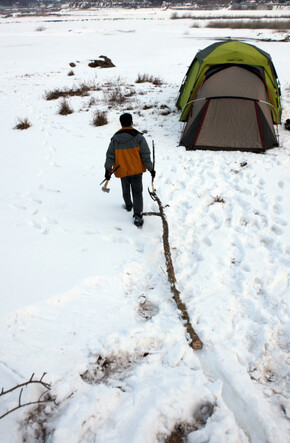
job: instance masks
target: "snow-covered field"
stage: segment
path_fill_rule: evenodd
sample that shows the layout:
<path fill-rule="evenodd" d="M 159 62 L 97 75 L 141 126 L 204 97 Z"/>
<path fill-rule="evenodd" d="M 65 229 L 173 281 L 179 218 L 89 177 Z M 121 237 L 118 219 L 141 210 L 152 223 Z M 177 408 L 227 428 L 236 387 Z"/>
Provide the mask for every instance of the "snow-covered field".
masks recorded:
<path fill-rule="evenodd" d="M 261 155 L 243 152 L 186 152 L 178 143 L 181 129 L 174 103 L 183 77 L 197 51 L 228 35 L 256 45 L 270 53 L 281 81 L 283 112 L 283 122 L 290 117 L 290 43 L 279 42 L 286 34 L 264 31 L 193 29 L 189 20 L 170 20 L 171 10 L 103 10 L 71 13 L 50 17 L 0 18 L 0 132 L 1 136 L 0 159 L 0 245 L 1 324 L 0 329 L 0 388 L 8 389 L 29 379 L 33 373 L 52 385 L 51 394 L 56 402 L 22 408 L 0 420 L 0 442 L 44 441 L 56 443 L 98 442 L 141 443 L 182 441 L 182 436 L 195 443 L 288 442 L 290 429 L 289 358 L 290 181 L 289 176 L 290 133 L 280 126 L 280 147 Z M 203 351 L 192 351 L 188 345 L 166 276 L 162 240 L 162 226 L 159 217 L 146 217 L 143 229 L 139 231 L 132 223 L 132 215 L 123 210 L 119 181 L 113 177 L 110 194 L 103 193 L 99 184 L 103 178 L 105 153 L 111 136 L 119 128 L 118 117 L 123 110 L 133 112 L 135 128 L 145 132 L 150 147 L 153 139 L 156 147 L 156 189 L 166 209 L 177 284 L 193 325 L 204 343 Z M 75 112 L 65 117 L 58 114 L 59 101 L 46 101 L 44 93 L 60 88 L 77 88 L 83 81 L 100 86 L 87 96 L 68 99 Z M 92 69 L 87 63 L 101 55 L 109 56 L 117 67 L 110 69 Z M 116 87 L 130 96 L 123 105 L 108 105 L 108 92 Z M 17 405 L 18 393 L 0 396 L 0 416 Z M 44 390 L 40 385 L 24 388 L 23 401 L 36 401 Z M 95 110 L 108 112 L 109 125 L 96 128 L 91 124 Z M 158 210 L 146 191 L 152 178 L 144 174 L 144 211 Z M 162 80 L 162 86 L 135 82 L 139 74 L 149 74 Z M 13 129 L 19 118 L 27 118 L 33 126 L 23 131 Z M 278 42 L 261 41 L 270 37 Z M 72 68 L 75 76 L 67 76 Z"/>

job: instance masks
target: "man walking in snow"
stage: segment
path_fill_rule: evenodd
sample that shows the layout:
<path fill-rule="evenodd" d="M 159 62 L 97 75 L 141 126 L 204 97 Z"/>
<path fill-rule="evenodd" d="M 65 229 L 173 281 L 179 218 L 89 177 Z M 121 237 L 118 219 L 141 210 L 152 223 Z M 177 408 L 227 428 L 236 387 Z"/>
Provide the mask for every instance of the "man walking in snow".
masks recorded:
<path fill-rule="evenodd" d="M 142 215 L 143 209 L 143 196 L 142 173 L 146 172 L 146 169 L 150 171 L 152 178 L 156 176 L 150 156 L 150 150 L 146 141 L 142 134 L 133 128 L 133 121 L 131 113 L 125 113 L 120 116 L 121 129 L 115 133 L 111 140 L 106 155 L 105 170 L 105 177 L 108 181 L 111 176 L 111 172 L 112 167 L 120 166 L 115 172 L 115 176 L 121 178 L 122 191 L 125 204 L 124 206 L 127 211 L 133 210 L 134 224 L 138 227 L 143 226 L 143 219 Z"/>

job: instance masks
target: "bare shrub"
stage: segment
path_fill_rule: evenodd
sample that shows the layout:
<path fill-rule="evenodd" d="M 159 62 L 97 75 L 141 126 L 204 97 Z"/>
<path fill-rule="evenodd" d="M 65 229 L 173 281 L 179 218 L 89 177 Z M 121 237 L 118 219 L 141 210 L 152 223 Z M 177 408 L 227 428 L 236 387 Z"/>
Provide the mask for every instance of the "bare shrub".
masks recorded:
<path fill-rule="evenodd" d="M 65 88 L 61 89 L 57 88 L 55 90 L 49 91 L 45 93 L 45 99 L 49 101 L 50 100 L 55 100 L 59 98 L 64 98 L 74 96 L 88 96 L 90 91 L 97 91 L 101 89 L 101 88 L 96 85 L 95 83 L 91 83 L 83 82 L 77 87 L 69 88 Z"/>
<path fill-rule="evenodd" d="M 96 105 L 97 101 L 96 101 L 95 97 L 91 97 L 88 104 L 89 107 Z"/>
<path fill-rule="evenodd" d="M 126 101 L 127 98 L 119 85 L 117 85 L 115 86 L 105 94 L 106 99 L 109 103 L 122 104 Z"/>
<path fill-rule="evenodd" d="M 61 97 L 66 97 L 67 95 L 67 89 L 65 90 L 61 90 L 57 88 L 52 91 L 49 91 L 45 92 L 45 99 L 49 101 L 51 100 L 55 100 Z"/>
<path fill-rule="evenodd" d="M 70 105 L 66 99 L 63 99 L 63 100 L 60 104 L 58 112 L 61 115 L 68 115 L 73 113 L 74 112 Z"/>
<path fill-rule="evenodd" d="M 157 86 L 161 86 L 163 83 L 163 81 L 158 77 L 154 77 L 153 81 L 152 82 L 153 85 Z"/>
<path fill-rule="evenodd" d="M 143 106 L 143 110 L 148 110 L 153 108 L 153 105 L 149 104 L 149 105 L 144 104 L 146 105 Z"/>
<path fill-rule="evenodd" d="M 14 129 L 23 130 L 27 129 L 32 126 L 28 119 L 26 118 L 18 118 L 17 124 L 15 125 Z"/>
<path fill-rule="evenodd" d="M 144 74 L 138 74 L 138 76 L 135 82 L 136 83 L 145 83 L 147 82 L 152 83 L 153 79 L 153 76 L 152 75 Z"/>
<path fill-rule="evenodd" d="M 192 15 L 187 13 L 186 15 L 186 13 L 181 15 L 178 15 L 175 11 L 170 17 L 170 19 L 174 20 L 175 19 L 192 19 L 193 17 Z"/>
<path fill-rule="evenodd" d="M 100 111 L 96 111 L 94 114 L 93 119 L 93 123 L 92 121 L 93 126 L 100 127 L 98 126 L 103 126 L 107 124 L 108 124 L 108 122 L 107 113 L 105 112 Z"/>
<path fill-rule="evenodd" d="M 179 19 L 179 17 L 177 13 L 175 12 L 171 14 L 170 19 Z"/>
<path fill-rule="evenodd" d="M 160 78 L 152 76 L 153 75 L 143 74 L 138 74 L 138 76 L 135 82 L 136 83 L 151 83 L 156 86 L 159 86 L 163 84 L 162 80 Z"/>
<path fill-rule="evenodd" d="M 42 32 L 46 30 L 47 29 L 43 26 L 40 26 L 36 28 L 35 31 L 40 32 Z"/>
<path fill-rule="evenodd" d="M 126 98 L 128 98 L 133 97 L 136 93 L 136 91 L 135 90 L 131 88 L 132 89 L 127 89 L 129 90 L 125 91 L 125 94 L 124 94 Z"/>

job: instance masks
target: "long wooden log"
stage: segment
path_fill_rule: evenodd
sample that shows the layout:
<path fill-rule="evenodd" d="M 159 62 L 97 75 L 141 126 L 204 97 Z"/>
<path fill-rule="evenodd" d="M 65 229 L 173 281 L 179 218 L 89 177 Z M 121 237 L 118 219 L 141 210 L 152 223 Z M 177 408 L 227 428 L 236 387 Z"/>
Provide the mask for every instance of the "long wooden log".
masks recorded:
<path fill-rule="evenodd" d="M 148 189 L 150 195 L 153 200 L 156 201 L 159 207 L 159 212 L 150 212 L 142 214 L 144 215 L 153 215 L 160 216 L 162 220 L 163 232 L 162 239 L 163 237 L 163 245 L 168 279 L 173 297 L 185 326 L 187 332 L 189 336 L 189 345 L 194 349 L 200 349 L 204 346 L 191 324 L 187 309 L 185 305 L 182 301 L 180 297 L 180 293 L 176 286 L 176 280 L 174 268 L 172 260 L 169 239 L 169 229 L 168 224 L 162 203 L 158 196 L 157 196 L 156 192 L 152 192 Z"/>

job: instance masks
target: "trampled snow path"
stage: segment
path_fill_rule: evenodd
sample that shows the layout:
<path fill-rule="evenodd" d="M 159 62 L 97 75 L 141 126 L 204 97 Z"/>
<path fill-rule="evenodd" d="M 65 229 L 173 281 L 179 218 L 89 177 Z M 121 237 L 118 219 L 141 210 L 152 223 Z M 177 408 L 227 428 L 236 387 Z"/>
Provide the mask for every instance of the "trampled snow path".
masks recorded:
<path fill-rule="evenodd" d="M 3 48 L 1 71 L 1 127 L 6 149 L 1 150 L 0 201 L 2 214 L 0 235 L 4 253 L 1 257 L 2 283 L 6 302 L 2 306 L 0 365 L 1 382 L 6 387 L 28 379 L 33 371 L 40 376 L 45 370 L 60 406 L 49 405 L 43 410 L 26 409 L 0 422 L 0 432 L 7 442 L 31 441 L 76 442 L 147 442 L 164 441 L 178 423 L 191 442 L 286 442 L 289 434 L 289 281 L 290 255 L 289 232 L 289 134 L 281 128 L 281 147 L 265 154 L 209 152 L 187 152 L 177 146 L 179 129 L 178 116 L 174 111 L 176 92 L 190 60 L 198 48 L 189 31 L 185 39 L 184 30 L 187 22 L 167 20 L 149 10 L 150 22 L 131 17 L 117 22 L 109 19 L 96 28 L 89 22 L 47 23 L 48 31 L 36 37 L 33 19 L 23 19 L 0 30 L 10 37 L 12 45 Z M 178 288 L 187 307 L 193 324 L 206 346 L 200 353 L 189 348 L 171 296 L 165 272 L 159 217 L 147 217 L 142 231 L 135 229 L 128 214 L 121 210 L 119 182 L 112 180 L 110 196 L 103 195 L 98 186 L 102 177 L 105 150 L 123 106 L 109 110 L 109 125 L 99 129 L 91 127 L 92 110 L 105 107 L 102 92 L 91 93 L 97 103 L 90 108 L 90 97 L 71 99 L 75 113 L 67 117 L 57 115 L 57 104 L 44 101 L 45 91 L 97 78 L 88 69 L 85 58 L 94 58 L 96 41 L 118 64 L 117 70 L 97 72 L 98 83 L 117 81 L 120 74 L 136 89 L 136 96 L 126 106 L 133 109 L 137 129 L 148 131 L 148 141 L 155 140 L 157 163 L 156 187 L 168 215 L 170 241 Z M 263 44 L 262 48 L 274 53 L 285 99 L 290 99 L 284 53 L 289 44 Z M 145 71 L 163 76 L 164 84 L 159 89 L 149 84 L 136 85 L 134 80 Z M 17 115 L 28 116 L 34 126 L 20 134 L 11 128 Z M 74 79 L 67 77 L 68 62 L 78 59 L 82 56 Z M 204 46 L 212 42 L 201 29 L 198 45 Z M 145 191 L 145 210 L 157 210 Z M 130 40 L 132 52 L 124 54 L 123 47 Z M 27 398 L 37 398 L 39 391 L 25 392 Z M 3 408 L 13 405 L 17 398 L 9 398 Z M 59 51 L 55 51 L 55 37 L 60 35 Z M 148 71 L 148 63 L 154 59 L 154 73 Z M 144 178 L 144 189 L 151 183 L 147 173 Z M 285 116 L 290 109 L 284 101 Z M 137 18 L 143 11 L 133 11 Z"/>
<path fill-rule="evenodd" d="M 284 212 L 289 210 L 289 201 L 285 206 L 283 188 L 287 181 L 289 155 L 272 151 L 265 156 L 250 154 L 192 153 L 190 158 L 185 154 L 180 154 L 179 166 L 175 163 L 171 170 L 179 179 L 170 186 L 170 200 L 174 202 L 174 208 L 169 209 L 172 235 L 171 245 L 176 248 L 175 264 L 177 279 L 186 304 L 192 307 L 192 318 L 199 332 L 207 328 L 207 333 L 202 336 L 206 344 L 201 356 L 202 365 L 206 373 L 215 380 L 223 380 L 223 398 L 252 441 L 270 441 L 274 437 L 286 441 L 289 428 L 286 421 L 275 425 L 273 418 L 273 403 L 278 414 L 284 411 L 287 401 L 283 394 L 289 390 L 287 346 L 288 324 L 285 296 L 289 291 L 289 250 L 287 242 L 288 225 Z M 214 318 L 214 323 L 203 326 L 199 319 Z M 225 203 L 213 202 L 216 196 L 221 197 Z M 261 346 L 260 355 L 250 353 Z M 241 341 L 244 352 L 240 355 Z M 272 403 L 268 398 L 274 393 Z"/>

